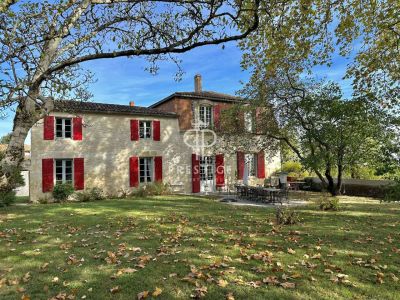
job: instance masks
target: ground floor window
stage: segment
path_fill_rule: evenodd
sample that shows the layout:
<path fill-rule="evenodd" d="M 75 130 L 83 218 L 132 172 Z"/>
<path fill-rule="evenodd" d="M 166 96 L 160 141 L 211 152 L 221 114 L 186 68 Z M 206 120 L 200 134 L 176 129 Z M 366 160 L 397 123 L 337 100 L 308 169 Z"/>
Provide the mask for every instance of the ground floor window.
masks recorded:
<path fill-rule="evenodd" d="M 203 181 L 209 180 L 213 180 L 214 178 L 214 161 L 212 156 L 204 156 L 200 158 L 200 179 Z"/>
<path fill-rule="evenodd" d="M 255 154 L 245 154 L 245 165 L 247 166 L 248 176 L 256 176 L 257 174 L 257 155 Z"/>
<path fill-rule="evenodd" d="M 71 159 L 56 159 L 55 162 L 55 172 L 56 184 L 60 184 L 67 183 L 72 184 L 73 180 L 73 160 Z"/>
<path fill-rule="evenodd" d="M 148 183 L 153 182 L 153 158 L 149 157 L 145 157 L 147 158 L 140 158 L 139 161 L 139 169 L 140 177 L 139 175 L 140 183 Z"/>

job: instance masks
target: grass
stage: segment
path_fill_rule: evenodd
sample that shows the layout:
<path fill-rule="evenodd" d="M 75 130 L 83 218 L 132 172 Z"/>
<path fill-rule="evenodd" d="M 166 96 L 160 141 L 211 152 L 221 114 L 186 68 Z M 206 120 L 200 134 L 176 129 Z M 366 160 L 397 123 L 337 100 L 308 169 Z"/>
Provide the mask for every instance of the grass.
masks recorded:
<path fill-rule="evenodd" d="M 0 299 L 48 299 L 57 296 L 64 300 L 68 296 L 78 299 L 136 299 L 138 293 L 149 291 L 149 299 L 157 287 L 162 290 L 159 299 L 187 299 L 191 296 L 205 296 L 204 299 L 225 299 L 230 292 L 237 299 L 400 299 L 400 283 L 395 279 L 400 277 L 400 205 L 383 203 L 365 198 L 341 197 L 341 210 L 337 212 L 324 212 L 317 210 L 315 204 L 296 208 L 303 220 L 301 224 L 281 227 L 273 225 L 274 213 L 273 208 L 242 207 L 232 206 L 209 199 L 179 196 L 169 196 L 146 199 L 110 200 L 97 202 L 41 205 L 15 206 L 0 210 Z"/>
<path fill-rule="evenodd" d="M 15 203 L 19 203 L 23 204 L 25 203 L 29 203 L 29 196 L 17 196 L 16 199 Z"/>

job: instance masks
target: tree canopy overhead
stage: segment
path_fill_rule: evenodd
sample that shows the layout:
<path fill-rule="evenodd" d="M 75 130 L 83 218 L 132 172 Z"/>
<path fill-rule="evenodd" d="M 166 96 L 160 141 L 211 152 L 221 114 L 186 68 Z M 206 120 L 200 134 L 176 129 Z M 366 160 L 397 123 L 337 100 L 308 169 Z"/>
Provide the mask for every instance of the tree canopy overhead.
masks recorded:
<path fill-rule="evenodd" d="M 260 24 L 258 30 L 250 35 L 248 39 L 242 41 L 241 46 L 244 51 L 243 60 L 243 67 L 251 69 L 256 80 L 273 77 L 282 72 L 293 75 L 311 73 L 314 66 L 321 65 L 332 66 L 332 57 L 339 55 L 348 58 L 346 77 L 353 79 L 353 88 L 355 95 L 370 96 L 388 106 L 397 107 L 400 103 L 400 2 L 396 0 L 373 1 L 353 0 L 334 1 L 330 0 L 291 0 L 287 1 L 263 1 L 260 8 Z"/>
<path fill-rule="evenodd" d="M 157 61 L 161 59 L 177 60 L 172 54 L 181 53 L 205 45 L 217 44 L 243 39 L 258 27 L 259 0 L 239 1 L 205 0 L 192 0 L 188 1 L 172 0 L 145 1 L 141 0 L 65 0 L 49 1 L 22 0 L 3 2 L 0 8 L 0 93 L 0 110 L 16 105 L 13 132 L 6 154 L 0 165 L 0 189 L 11 190 L 9 176 L 22 161 L 24 141 L 31 127 L 53 109 L 53 101 L 57 99 L 77 99 L 87 100 L 90 96 L 85 88 L 92 78 L 92 73 L 82 70 L 80 63 L 93 60 L 110 58 L 144 56 L 148 58 L 150 65 L 149 70 L 154 73 L 157 69 Z"/>

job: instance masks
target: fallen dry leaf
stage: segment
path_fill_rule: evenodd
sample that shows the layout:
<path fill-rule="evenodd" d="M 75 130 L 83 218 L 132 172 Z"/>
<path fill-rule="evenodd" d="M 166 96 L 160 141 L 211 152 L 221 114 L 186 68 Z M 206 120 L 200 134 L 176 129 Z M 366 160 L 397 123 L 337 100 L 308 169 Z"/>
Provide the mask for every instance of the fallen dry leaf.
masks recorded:
<path fill-rule="evenodd" d="M 232 292 L 230 292 L 226 294 L 226 300 L 235 300 L 235 299 Z"/>
<path fill-rule="evenodd" d="M 152 297 L 156 297 L 160 295 L 162 293 L 162 289 L 157 287 L 156 288 L 152 294 Z"/>
<path fill-rule="evenodd" d="M 294 289 L 295 287 L 295 283 L 287 282 L 282 282 L 284 283 L 280 283 L 280 287 L 281 286 L 285 289 Z"/>
<path fill-rule="evenodd" d="M 288 248 L 287 251 L 289 254 L 295 254 L 296 252 L 296 251 L 290 248 Z"/>
<path fill-rule="evenodd" d="M 219 279 L 217 284 L 219 284 L 217 285 L 221 287 L 225 287 L 229 284 L 228 283 L 227 281 L 223 279 Z"/>
<path fill-rule="evenodd" d="M 147 298 L 149 295 L 149 291 L 145 291 L 141 292 L 137 294 L 137 299 L 140 300 Z"/>
<path fill-rule="evenodd" d="M 110 290 L 111 293 L 114 294 L 120 292 L 120 287 L 118 286 L 114 286 L 116 287 L 112 287 Z"/>

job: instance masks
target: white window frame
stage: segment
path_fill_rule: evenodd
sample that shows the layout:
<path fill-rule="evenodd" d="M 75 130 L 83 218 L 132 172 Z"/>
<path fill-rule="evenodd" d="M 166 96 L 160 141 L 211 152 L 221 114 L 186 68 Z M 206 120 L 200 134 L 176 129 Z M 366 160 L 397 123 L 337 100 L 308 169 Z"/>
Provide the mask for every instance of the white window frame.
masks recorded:
<path fill-rule="evenodd" d="M 73 122 L 72 118 L 64 117 L 55 117 L 55 137 L 58 139 L 72 139 L 73 137 Z M 66 129 L 65 121 L 68 120 L 70 121 L 70 137 L 66 137 L 66 132 L 65 127 Z M 62 128 L 61 132 L 61 136 L 58 136 L 57 121 L 60 120 L 61 120 L 61 124 Z"/>
<path fill-rule="evenodd" d="M 213 107 L 209 105 L 200 105 L 199 108 L 199 119 L 200 129 L 203 129 L 212 127 L 213 123 Z M 202 116 L 204 117 L 202 121 Z"/>
<path fill-rule="evenodd" d="M 56 184 L 63 183 L 61 184 L 70 183 L 72 186 L 74 183 L 74 166 L 73 159 L 67 158 L 64 158 L 60 159 L 54 159 L 54 184 Z M 62 163 L 62 167 L 61 165 L 62 170 L 61 174 L 62 178 L 61 182 L 57 180 L 57 161 L 61 161 Z M 66 161 L 71 161 L 71 180 L 69 181 L 67 181 L 66 176 L 67 178 L 66 167 Z"/>
<path fill-rule="evenodd" d="M 257 175 L 257 154 L 251 153 L 246 153 L 245 156 L 245 163 L 247 166 L 248 176 L 251 177 L 256 177 Z"/>
<path fill-rule="evenodd" d="M 244 113 L 244 120 L 246 132 L 251 133 L 253 132 L 254 126 L 253 116 L 252 112 L 249 111 Z"/>
<path fill-rule="evenodd" d="M 153 127 L 153 122 L 148 120 L 139 120 L 139 139 L 152 139 L 153 135 L 153 131 L 152 133 Z M 150 136 L 146 137 L 146 131 L 149 130 L 149 135 Z M 141 137 L 141 130 L 143 127 L 143 137 Z"/>
<path fill-rule="evenodd" d="M 154 182 L 154 158 L 152 157 L 140 157 L 139 160 L 139 183 L 142 184 L 146 184 Z M 142 177 L 142 171 L 146 164 L 148 164 L 150 161 L 150 166 L 145 169 L 144 172 L 146 172 L 146 171 L 149 172 L 150 179 L 148 179 L 148 177 L 146 173 Z M 143 165 L 142 163 L 143 160 Z"/>

